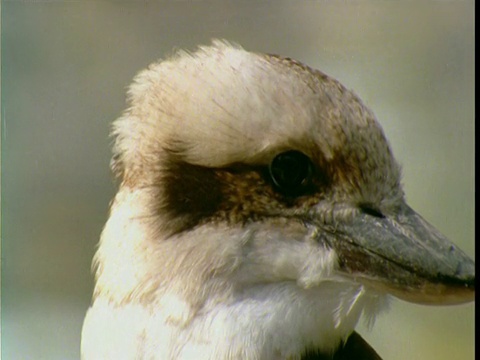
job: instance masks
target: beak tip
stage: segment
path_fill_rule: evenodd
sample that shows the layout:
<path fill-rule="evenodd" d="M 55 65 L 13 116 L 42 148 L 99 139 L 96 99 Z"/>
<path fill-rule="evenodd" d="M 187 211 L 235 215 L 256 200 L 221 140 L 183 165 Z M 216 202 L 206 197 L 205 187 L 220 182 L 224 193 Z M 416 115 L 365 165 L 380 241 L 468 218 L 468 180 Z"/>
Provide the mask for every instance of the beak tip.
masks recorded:
<path fill-rule="evenodd" d="M 463 262 L 460 262 L 457 267 L 457 273 L 459 277 L 464 278 L 468 280 L 475 280 L 475 265 L 474 261 L 468 258 L 468 260 Z"/>

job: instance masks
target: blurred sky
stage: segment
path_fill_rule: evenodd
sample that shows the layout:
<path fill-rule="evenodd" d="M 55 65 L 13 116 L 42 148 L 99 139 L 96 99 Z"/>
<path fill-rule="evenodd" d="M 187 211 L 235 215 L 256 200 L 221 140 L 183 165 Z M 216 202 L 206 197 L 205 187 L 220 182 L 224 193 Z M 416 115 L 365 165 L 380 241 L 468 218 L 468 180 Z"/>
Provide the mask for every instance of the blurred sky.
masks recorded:
<path fill-rule="evenodd" d="M 89 304 L 93 283 L 89 266 L 116 187 L 109 172 L 110 146 L 109 129 L 111 121 L 120 115 L 125 106 L 125 90 L 136 72 L 177 48 L 195 49 L 195 45 L 209 43 L 211 38 L 223 38 L 237 42 L 249 50 L 279 54 L 298 59 L 338 79 L 358 94 L 375 112 L 393 146 L 397 159 L 403 164 L 405 188 L 409 204 L 473 257 L 474 251 L 474 1 L 431 2 L 427 1 L 236 1 L 2 1 L 2 174 L 2 359 L 78 359 L 82 319 Z M 472 304 L 454 307 L 426 307 L 393 300 L 390 312 L 380 316 L 371 331 L 360 326 L 360 331 L 385 359 L 474 359 L 474 309 Z"/>

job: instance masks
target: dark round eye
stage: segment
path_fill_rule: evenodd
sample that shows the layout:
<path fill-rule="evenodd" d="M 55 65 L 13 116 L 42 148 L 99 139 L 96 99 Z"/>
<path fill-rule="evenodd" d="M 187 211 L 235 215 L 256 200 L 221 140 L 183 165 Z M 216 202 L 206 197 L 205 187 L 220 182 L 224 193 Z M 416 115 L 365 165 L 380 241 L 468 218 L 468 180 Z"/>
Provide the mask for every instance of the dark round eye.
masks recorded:
<path fill-rule="evenodd" d="M 310 190 L 312 184 L 311 180 L 313 171 L 313 166 L 310 158 L 301 152 L 292 150 L 279 154 L 274 158 L 269 167 L 269 174 L 277 190 L 287 196 L 299 196 L 304 194 Z"/>

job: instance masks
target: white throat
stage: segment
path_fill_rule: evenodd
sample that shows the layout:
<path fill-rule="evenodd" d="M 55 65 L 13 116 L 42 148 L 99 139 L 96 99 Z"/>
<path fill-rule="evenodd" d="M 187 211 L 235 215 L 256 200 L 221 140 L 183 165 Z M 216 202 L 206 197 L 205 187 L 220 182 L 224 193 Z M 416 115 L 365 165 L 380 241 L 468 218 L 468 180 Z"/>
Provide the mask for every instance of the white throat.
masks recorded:
<path fill-rule="evenodd" d="M 116 306 L 104 299 L 97 299 L 88 313 L 84 330 L 89 327 L 82 340 L 89 343 L 88 350 L 93 352 L 83 354 L 86 358 L 119 359 L 252 359 L 264 360 L 294 359 L 309 349 L 316 349 L 326 353 L 331 352 L 352 332 L 362 314 L 370 321 L 386 303 L 387 297 L 368 292 L 363 286 L 349 282 L 325 281 L 313 288 L 303 289 L 293 282 L 288 281 L 281 283 L 257 285 L 223 302 L 219 299 L 211 299 L 200 309 L 196 310 L 177 296 L 166 294 L 155 303 L 147 306 L 139 304 Z"/>

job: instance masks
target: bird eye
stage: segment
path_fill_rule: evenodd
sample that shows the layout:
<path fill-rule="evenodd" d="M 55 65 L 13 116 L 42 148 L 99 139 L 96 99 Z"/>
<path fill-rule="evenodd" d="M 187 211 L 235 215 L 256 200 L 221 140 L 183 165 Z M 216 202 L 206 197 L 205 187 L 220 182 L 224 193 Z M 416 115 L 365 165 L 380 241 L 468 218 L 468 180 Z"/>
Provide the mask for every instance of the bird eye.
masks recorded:
<path fill-rule="evenodd" d="M 292 150 L 279 154 L 274 158 L 269 167 L 269 174 L 277 190 L 288 196 L 298 196 L 302 195 L 309 190 L 312 184 L 311 179 L 313 171 L 313 166 L 310 158 L 301 152 Z"/>

